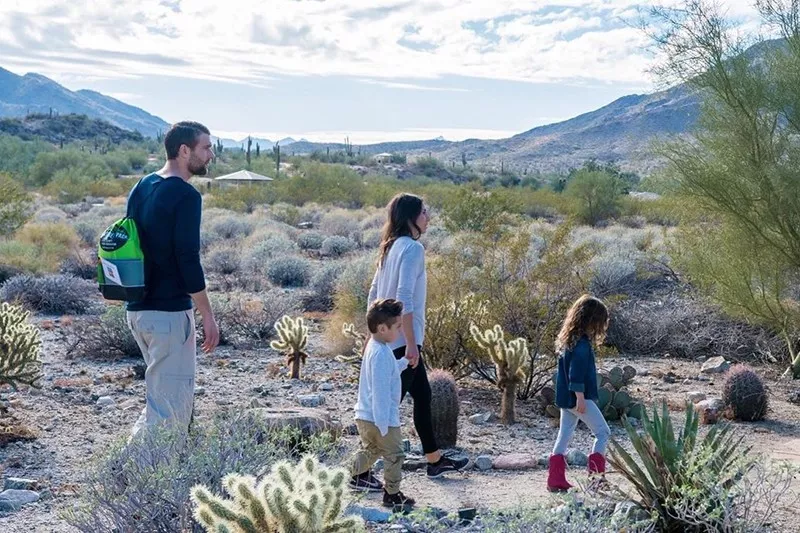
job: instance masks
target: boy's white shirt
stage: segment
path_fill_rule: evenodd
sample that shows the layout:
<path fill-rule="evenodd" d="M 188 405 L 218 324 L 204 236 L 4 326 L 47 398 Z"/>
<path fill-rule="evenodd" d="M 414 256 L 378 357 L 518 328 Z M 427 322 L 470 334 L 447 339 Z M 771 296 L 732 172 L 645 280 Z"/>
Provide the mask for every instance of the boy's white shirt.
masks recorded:
<path fill-rule="evenodd" d="M 408 361 L 405 357 L 397 360 L 389 346 L 370 337 L 363 357 L 360 374 L 358 396 L 358 400 L 355 406 L 355 418 L 361 420 L 373 423 L 379 430 L 382 436 L 387 435 L 389 427 L 400 427 L 399 409 L 401 398 L 401 391 L 402 387 L 400 373 L 408 367 Z"/>

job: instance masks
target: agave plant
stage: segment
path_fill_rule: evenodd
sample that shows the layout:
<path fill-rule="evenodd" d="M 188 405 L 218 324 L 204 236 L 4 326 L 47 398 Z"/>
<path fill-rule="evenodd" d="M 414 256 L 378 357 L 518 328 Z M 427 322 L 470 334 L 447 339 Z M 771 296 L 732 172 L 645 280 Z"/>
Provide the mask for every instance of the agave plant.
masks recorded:
<path fill-rule="evenodd" d="M 691 404 L 687 404 L 684 427 L 676 436 L 666 403 L 663 403 L 660 414 L 654 405 L 652 420 L 643 412 L 641 434 L 625 418 L 623 422 L 638 461 L 615 440 L 611 439 L 609 463 L 632 484 L 638 494 L 637 503 L 644 509 L 649 509 L 657 512 L 660 528 L 664 531 L 728 531 L 731 517 L 731 504 L 735 496 L 736 485 L 755 465 L 759 458 L 749 455 L 750 447 L 742 446 L 742 438 L 734 434 L 728 425 L 718 425 L 711 428 L 704 438 L 698 440 L 699 417 Z"/>

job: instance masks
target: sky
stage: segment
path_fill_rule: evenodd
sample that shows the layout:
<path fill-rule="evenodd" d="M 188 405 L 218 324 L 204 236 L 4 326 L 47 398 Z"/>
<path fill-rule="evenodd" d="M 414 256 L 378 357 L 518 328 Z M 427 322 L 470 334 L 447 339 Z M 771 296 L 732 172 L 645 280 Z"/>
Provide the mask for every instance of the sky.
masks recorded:
<path fill-rule="evenodd" d="M 400 140 L 429 139 L 502 138 L 599 108 L 624 95 L 654 91 L 654 81 L 647 72 L 653 58 L 646 35 L 634 25 L 651 2 L 639 0 L 93 0 L 89 2 L 54 0 L 1 0 L 0 5 L 0 66 L 18 74 L 36 71 L 72 89 L 93 89 L 149 111 L 169 122 L 188 119 L 202 121 L 218 136 L 239 139 L 248 135 L 275 140 L 289 136 L 317 141 L 342 142 L 347 135 L 354 144 Z M 757 19 L 749 0 L 719 0 L 730 17 L 746 24 Z"/>

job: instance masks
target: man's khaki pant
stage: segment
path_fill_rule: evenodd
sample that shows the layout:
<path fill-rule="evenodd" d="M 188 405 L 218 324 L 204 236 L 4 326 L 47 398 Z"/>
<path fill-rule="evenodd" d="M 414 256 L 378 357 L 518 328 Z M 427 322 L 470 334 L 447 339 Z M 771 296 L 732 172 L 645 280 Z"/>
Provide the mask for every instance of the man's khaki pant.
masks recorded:
<path fill-rule="evenodd" d="M 147 368 L 145 373 L 146 393 L 146 405 L 132 430 L 132 437 L 145 428 L 149 429 L 161 424 L 168 424 L 187 433 L 192 416 L 196 359 L 196 336 L 193 310 L 175 312 L 155 311 L 127 311 L 127 322 L 136 341 L 142 352 Z"/>
<path fill-rule="evenodd" d="M 361 442 L 361 449 L 357 452 L 354 463 L 354 475 L 359 475 L 368 471 L 379 457 L 384 457 L 384 486 L 387 493 L 396 494 L 399 490 L 402 477 L 402 467 L 405 456 L 403 449 L 401 427 L 389 427 L 386 435 L 382 436 L 379 429 L 373 423 L 361 420 L 356 420 L 357 427 Z"/>

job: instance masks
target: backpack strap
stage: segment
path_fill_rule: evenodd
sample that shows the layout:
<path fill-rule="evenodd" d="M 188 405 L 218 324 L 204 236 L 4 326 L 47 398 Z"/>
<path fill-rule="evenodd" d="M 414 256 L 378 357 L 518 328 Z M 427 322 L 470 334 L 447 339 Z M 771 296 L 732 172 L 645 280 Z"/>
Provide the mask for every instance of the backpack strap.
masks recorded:
<path fill-rule="evenodd" d="M 141 178 L 137 183 L 133 189 L 129 197 L 126 210 L 126 217 L 132 218 L 132 205 L 135 198 L 134 197 L 138 191 L 139 187 L 144 180 L 151 176 L 156 174 L 151 174 Z M 136 201 L 136 207 L 138 207 L 146 201 L 157 189 L 158 185 L 164 179 L 159 177 L 159 181 L 155 183 L 151 191 L 140 201 Z"/>

